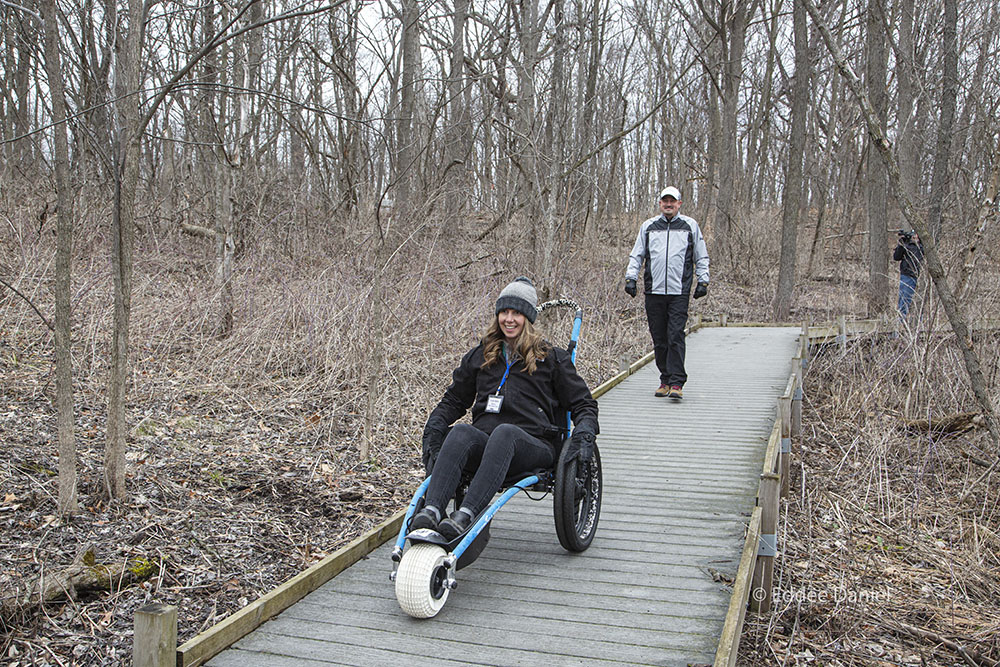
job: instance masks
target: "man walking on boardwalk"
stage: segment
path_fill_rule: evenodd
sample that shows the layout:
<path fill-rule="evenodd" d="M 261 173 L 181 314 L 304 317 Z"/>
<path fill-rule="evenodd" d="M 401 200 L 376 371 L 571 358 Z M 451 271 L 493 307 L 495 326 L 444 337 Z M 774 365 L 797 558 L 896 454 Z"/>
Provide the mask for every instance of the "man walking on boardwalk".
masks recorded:
<path fill-rule="evenodd" d="M 693 295 L 696 299 L 707 295 L 709 280 L 709 259 L 706 246 L 697 222 L 692 218 L 678 214 L 682 203 L 681 192 L 671 185 L 660 192 L 659 207 L 662 215 L 647 220 L 641 225 L 634 245 L 630 253 L 626 274 L 625 291 L 633 298 L 636 294 L 640 267 L 644 266 L 643 276 L 646 314 L 654 348 L 655 361 L 660 373 L 660 385 L 654 395 L 678 400 L 683 397 L 682 389 L 687 379 L 684 366 L 685 356 L 685 329 L 692 283 L 696 274 L 698 280 Z"/>

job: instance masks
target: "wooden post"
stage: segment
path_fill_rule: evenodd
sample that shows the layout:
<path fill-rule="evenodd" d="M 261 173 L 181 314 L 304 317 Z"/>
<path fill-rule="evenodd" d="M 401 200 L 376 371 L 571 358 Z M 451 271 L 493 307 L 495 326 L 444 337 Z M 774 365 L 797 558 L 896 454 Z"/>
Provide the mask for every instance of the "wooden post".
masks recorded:
<path fill-rule="evenodd" d="M 792 398 L 794 394 L 787 393 L 778 399 L 778 413 L 781 425 L 781 437 L 779 461 L 780 487 L 780 497 L 788 497 L 790 482 L 791 436 L 791 414 Z"/>
<path fill-rule="evenodd" d="M 726 327 L 728 323 L 728 314 L 723 312 L 720 316 L 720 326 L 722 327 Z"/>
<path fill-rule="evenodd" d="M 777 553 L 776 546 L 780 478 L 774 473 L 763 473 L 761 477 L 758 499 L 758 504 L 761 509 L 761 523 L 757 557 L 751 587 L 750 601 L 751 609 L 760 614 L 768 613 L 771 609 L 774 559 Z"/>
<path fill-rule="evenodd" d="M 842 354 L 846 353 L 847 337 L 846 315 L 839 315 L 837 319 L 838 334 L 837 339 Z"/>
<path fill-rule="evenodd" d="M 802 322 L 802 332 L 800 338 L 800 355 L 803 372 L 808 366 L 810 354 L 809 327 L 807 322 Z"/>
<path fill-rule="evenodd" d="M 702 317 L 701 313 L 695 313 L 692 318 L 691 330 L 693 331 L 701 327 Z"/>
<path fill-rule="evenodd" d="M 174 667 L 177 662 L 176 652 L 177 648 L 177 607 L 155 603 L 143 607 L 136 611 L 134 619 L 133 667 Z"/>
<path fill-rule="evenodd" d="M 803 364 L 800 357 L 793 358 L 793 367 L 792 371 L 795 376 L 795 383 L 791 407 L 791 438 L 797 438 L 801 436 L 802 420 L 802 404 L 804 393 L 802 384 L 803 380 Z"/>

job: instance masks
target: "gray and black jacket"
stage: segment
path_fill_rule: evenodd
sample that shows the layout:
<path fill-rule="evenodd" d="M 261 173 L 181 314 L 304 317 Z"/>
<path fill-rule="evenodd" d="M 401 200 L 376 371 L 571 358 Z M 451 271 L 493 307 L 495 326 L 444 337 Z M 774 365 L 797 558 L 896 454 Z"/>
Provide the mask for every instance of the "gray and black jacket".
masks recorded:
<path fill-rule="evenodd" d="M 646 220 L 641 226 L 634 245 L 630 253 L 626 279 L 638 280 L 640 267 L 645 266 L 643 276 L 644 290 L 647 294 L 670 295 L 689 294 L 695 274 L 700 282 L 709 283 L 709 259 L 706 246 L 700 228 L 695 220 L 683 215 L 678 215 L 668 222 L 664 215 Z"/>

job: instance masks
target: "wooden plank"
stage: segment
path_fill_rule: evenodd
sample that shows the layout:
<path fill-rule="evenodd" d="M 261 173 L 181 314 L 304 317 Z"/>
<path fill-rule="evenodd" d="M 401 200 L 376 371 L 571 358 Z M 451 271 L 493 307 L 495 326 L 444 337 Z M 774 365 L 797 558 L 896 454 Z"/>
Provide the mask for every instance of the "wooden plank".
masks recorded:
<path fill-rule="evenodd" d="M 802 403 L 804 395 L 803 382 L 803 360 L 801 351 L 793 360 L 792 372 L 795 374 L 795 391 L 792 398 L 791 417 L 791 437 L 796 438 L 800 437 L 801 433 L 802 417 Z"/>
<path fill-rule="evenodd" d="M 780 451 L 781 427 L 780 423 L 777 419 L 773 425 L 765 452 L 763 470 L 764 473 L 773 473 L 777 471 L 778 455 Z"/>
<path fill-rule="evenodd" d="M 780 424 L 781 440 L 779 459 L 779 468 L 778 472 L 780 476 L 781 497 L 787 497 L 790 487 L 791 436 L 792 406 L 796 378 L 794 372 L 789 378 L 785 391 L 778 401 L 778 420 Z"/>
<path fill-rule="evenodd" d="M 714 667 L 733 667 L 736 663 L 745 615 L 750 594 L 751 582 L 759 540 L 761 516 L 761 510 L 758 506 L 754 511 L 748 527 L 746 538 L 740 560 L 738 572 L 733 585 L 733 589 L 714 661 Z"/>
<path fill-rule="evenodd" d="M 558 618 L 526 617 L 506 609 L 495 609 L 482 605 L 464 609 L 462 613 L 439 618 L 437 622 L 409 625 L 401 630 L 407 635 L 428 639 L 479 643 L 483 645 L 503 646 L 513 634 L 521 646 L 529 648 L 540 640 L 546 643 L 550 651 L 563 655 L 572 655 L 576 652 L 586 656 L 599 655 L 610 647 L 622 660 L 642 663 L 656 646 L 671 644 L 679 650 L 702 651 L 706 641 L 715 640 L 713 635 L 653 627 L 640 630 L 626 624 L 617 626 L 612 634 L 593 626 L 602 624 L 599 615 L 585 620 L 569 621 Z M 391 616 L 365 609 L 360 605 L 348 615 L 334 605 L 310 605 L 301 607 L 297 606 L 267 628 L 269 633 L 291 636 L 302 636 L 299 627 L 311 621 L 333 626 L 342 626 L 339 639 L 346 639 L 353 626 L 366 631 L 383 632 L 393 625 Z"/>
<path fill-rule="evenodd" d="M 391 517 L 277 588 L 193 638 L 177 649 L 177 667 L 201 664 L 329 580 L 369 553 L 384 542 L 397 534 L 405 516 L 405 511 L 401 511 Z"/>
<path fill-rule="evenodd" d="M 650 352 L 645 355 L 630 365 L 627 370 L 622 372 L 601 384 L 592 391 L 592 395 L 595 399 L 602 396 L 654 359 L 654 353 Z"/>
<path fill-rule="evenodd" d="M 494 623 L 507 623 L 513 616 L 545 622 L 562 622 L 601 625 L 599 629 L 590 628 L 589 633 L 609 637 L 617 636 L 620 628 L 630 628 L 700 636 L 714 641 L 722 625 L 720 620 L 717 628 L 705 622 L 713 619 L 698 618 L 680 613 L 676 606 L 659 603 L 643 604 L 643 600 L 631 600 L 613 605 L 572 607 L 540 596 L 529 598 L 506 595 L 496 596 L 493 591 L 480 588 L 449 597 L 446 608 L 449 612 L 438 618 L 443 624 L 462 621 L 471 614 L 492 616 Z M 399 610 L 391 589 L 383 586 L 373 594 L 379 598 L 378 604 L 372 605 L 372 590 L 353 581 L 327 591 L 329 596 L 311 595 L 285 613 L 337 614 L 348 618 L 356 612 L 377 611 L 382 612 L 386 627 L 395 627 L 401 631 L 414 627 L 408 622 L 399 623 Z M 724 598 L 730 591 L 723 591 L 719 590 Z"/>

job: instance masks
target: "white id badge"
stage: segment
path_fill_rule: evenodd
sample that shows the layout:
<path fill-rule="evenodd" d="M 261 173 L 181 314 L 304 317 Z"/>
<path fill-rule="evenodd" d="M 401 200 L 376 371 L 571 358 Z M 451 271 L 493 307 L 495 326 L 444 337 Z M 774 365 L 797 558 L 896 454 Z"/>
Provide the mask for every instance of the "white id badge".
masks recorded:
<path fill-rule="evenodd" d="M 497 394 L 489 395 L 485 411 L 488 413 L 499 413 L 503 402 L 504 396 Z"/>

